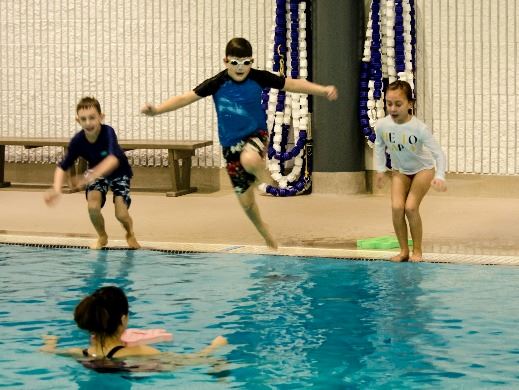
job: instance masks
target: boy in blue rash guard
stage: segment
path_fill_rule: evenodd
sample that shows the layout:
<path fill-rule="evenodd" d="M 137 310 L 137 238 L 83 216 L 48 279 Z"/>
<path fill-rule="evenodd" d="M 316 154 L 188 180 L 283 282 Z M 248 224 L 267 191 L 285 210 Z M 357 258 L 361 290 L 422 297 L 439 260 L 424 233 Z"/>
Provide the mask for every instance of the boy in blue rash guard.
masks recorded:
<path fill-rule="evenodd" d="M 76 107 L 76 121 L 84 128 L 71 139 L 66 156 L 58 165 L 55 172 L 53 187 L 45 193 L 44 201 L 50 206 L 56 204 L 62 192 L 63 183 L 68 176 L 67 171 L 80 156 L 88 162 L 88 170 L 85 175 L 70 179 L 71 185 L 78 189 L 86 187 L 86 195 L 90 219 L 98 235 L 97 241 L 91 245 L 91 249 L 100 249 L 107 245 L 108 239 L 101 210 L 105 203 L 108 189 L 112 189 L 115 208 L 115 215 L 126 231 L 126 239 L 130 248 L 135 249 L 141 248 L 133 232 L 133 222 L 128 211 L 131 202 L 130 193 L 130 180 L 133 174 L 127 158 L 118 143 L 114 129 L 107 125 L 101 123 L 104 118 L 99 102 L 95 98 L 89 97 L 83 97 Z"/>
<path fill-rule="evenodd" d="M 218 134 L 226 164 L 226 168 L 241 206 L 269 247 L 276 249 L 277 243 L 262 220 L 254 197 L 253 184 L 267 181 L 264 158 L 267 139 L 266 115 L 261 105 L 261 93 L 263 88 L 274 88 L 286 91 L 324 96 L 329 100 L 336 100 L 338 96 L 337 89 L 333 86 L 323 86 L 301 79 L 283 78 L 267 71 L 253 69 L 252 45 L 245 38 L 232 38 L 226 46 L 224 62 L 226 69 L 197 86 L 194 90 L 170 98 L 158 105 L 145 104 L 141 111 L 144 115 L 153 116 L 178 109 L 208 96 L 213 95 L 218 122 Z"/>

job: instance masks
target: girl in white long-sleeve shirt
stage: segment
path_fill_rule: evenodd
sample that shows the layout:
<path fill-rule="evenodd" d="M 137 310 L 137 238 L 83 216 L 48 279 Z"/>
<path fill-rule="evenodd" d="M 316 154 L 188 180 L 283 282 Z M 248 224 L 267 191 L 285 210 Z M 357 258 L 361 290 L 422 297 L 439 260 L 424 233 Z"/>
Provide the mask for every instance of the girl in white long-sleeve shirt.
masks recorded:
<path fill-rule="evenodd" d="M 375 152 L 376 176 L 375 180 L 377 188 L 382 188 L 385 180 L 386 162 L 386 149 L 390 156 L 392 169 L 391 176 L 391 193 L 393 225 L 400 245 L 400 253 L 390 259 L 394 261 L 421 261 L 423 256 L 422 247 L 422 225 L 419 209 L 420 203 L 432 184 L 437 191 L 446 191 L 445 178 L 445 158 L 440 146 L 424 123 L 411 114 L 414 102 L 410 85 L 404 81 L 395 81 L 388 86 L 386 93 L 386 107 L 388 114 L 385 118 L 378 120 L 375 127 L 376 133 Z M 413 241 L 413 252 L 411 256 L 409 252 L 406 216 Z"/>

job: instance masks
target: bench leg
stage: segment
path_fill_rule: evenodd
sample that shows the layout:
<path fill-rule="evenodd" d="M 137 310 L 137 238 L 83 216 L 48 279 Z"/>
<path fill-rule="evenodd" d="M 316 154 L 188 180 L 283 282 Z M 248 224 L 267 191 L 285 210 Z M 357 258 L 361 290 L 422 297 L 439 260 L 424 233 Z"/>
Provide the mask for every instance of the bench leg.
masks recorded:
<path fill-rule="evenodd" d="M 6 182 L 4 181 L 5 177 L 5 145 L 0 145 L 0 188 L 8 187 L 12 184 L 10 182 Z"/>
<path fill-rule="evenodd" d="M 176 150 L 168 149 L 168 161 L 170 174 L 172 185 L 172 190 L 167 192 L 165 196 L 172 197 L 176 197 L 197 191 L 196 187 L 190 187 L 191 162 L 191 158 L 194 154 L 194 151 L 188 150 Z M 182 167 L 180 167 L 180 162 L 182 162 Z"/>

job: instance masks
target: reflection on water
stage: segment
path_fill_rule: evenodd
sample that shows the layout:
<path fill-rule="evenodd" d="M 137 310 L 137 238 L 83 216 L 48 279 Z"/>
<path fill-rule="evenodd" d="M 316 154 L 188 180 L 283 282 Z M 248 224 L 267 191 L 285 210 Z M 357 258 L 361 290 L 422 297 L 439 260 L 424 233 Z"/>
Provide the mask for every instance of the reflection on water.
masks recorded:
<path fill-rule="evenodd" d="M 430 319 L 430 308 L 420 304 L 422 272 L 418 267 L 376 268 L 367 263 L 345 263 L 340 261 L 286 262 L 275 259 L 256 266 L 251 276 L 255 281 L 249 290 L 250 294 L 237 302 L 234 310 L 227 314 L 231 317 L 240 316 L 239 324 L 235 324 L 232 338 L 241 347 L 231 353 L 231 361 L 248 362 L 233 374 L 243 381 L 247 378 L 258 381 L 269 375 L 275 384 L 290 383 L 301 387 L 319 378 L 325 378 L 328 385 L 340 385 L 346 383 L 370 386 L 380 383 L 380 375 L 389 370 L 394 374 L 414 366 L 420 369 L 431 369 L 431 365 L 424 360 L 414 346 L 414 336 L 423 332 Z M 391 384 L 391 375 L 382 383 Z M 275 373 L 283 372 L 283 376 L 275 378 Z"/>
<path fill-rule="evenodd" d="M 24 388 L 138 389 L 153 386 L 160 388 L 307 388 L 454 388 L 517 387 L 519 378 L 516 372 L 519 338 L 516 328 L 516 304 L 519 294 L 516 284 L 519 268 L 376 262 L 360 262 L 326 259 L 300 259 L 264 256 L 188 254 L 177 255 L 143 251 L 46 250 L 41 248 L 0 246 L 0 324 L 3 352 L 0 368 L 3 386 Z M 209 361 L 188 367 L 172 363 L 170 372 L 150 373 L 100 374 L 84 368 L 72 359 L 60 357 L 44 358 L 37 351 L 42 333 L 59 334 L 62 346 L 87 344 L 88 337 L 74 325 L 72 311 L 82 297 L 99 287 L 115 283 L 125 289 L 130 299 L 130 326 L 146 328 L 157 327 L 165 328 L 174 334 L 174 343 L 159 344 L 158 348 L 177 356 L 199 350 L 220 334 L 226 336 L 231 344 Z"/>

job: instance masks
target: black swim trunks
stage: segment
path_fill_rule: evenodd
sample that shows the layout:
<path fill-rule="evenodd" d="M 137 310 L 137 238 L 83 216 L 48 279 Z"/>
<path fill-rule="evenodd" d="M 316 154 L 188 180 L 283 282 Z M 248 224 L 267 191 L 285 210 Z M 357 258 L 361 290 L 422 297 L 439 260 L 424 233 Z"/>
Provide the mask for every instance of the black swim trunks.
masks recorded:
<path fill-rule="evenodd" d="M 265 130 L 258 130 L 257 132 L 252 134 L 243 140 L 232 146 L 222 148 L 223 154 L 226 161 L 226 169 L 236 193 L 241 194 L 245 192 L 253 184 L 256 179 L 256 177 L 245 170 L 240 161 L 240 157 L 241 153 L 246 146 L 249 145 L 258 152 L 261 157 L 264 158 L 266 145 L 268 138 L 268 132 Z"/>
<path fill-rule="evenodd" d="M 130 177 L 125 175 L 124 176 L 115 178 L 111 180 L 107 179 L 103 177 L 97 179 L 92 183 L 88 185 L 85 192 L 85 196 L 86 196 L 88 200 L 88 192 L 94 190 L 101 192 L 102 196 L 102 202 L 101 207 L 104 207 L 106 200 L 106 196 L 108 189 L 112 189 L 114 200 L 115 202 L 115 196 L 121 196 L 123 199 L 127 207 L 129 208 L 131 203 L 130 190 Z"/>

